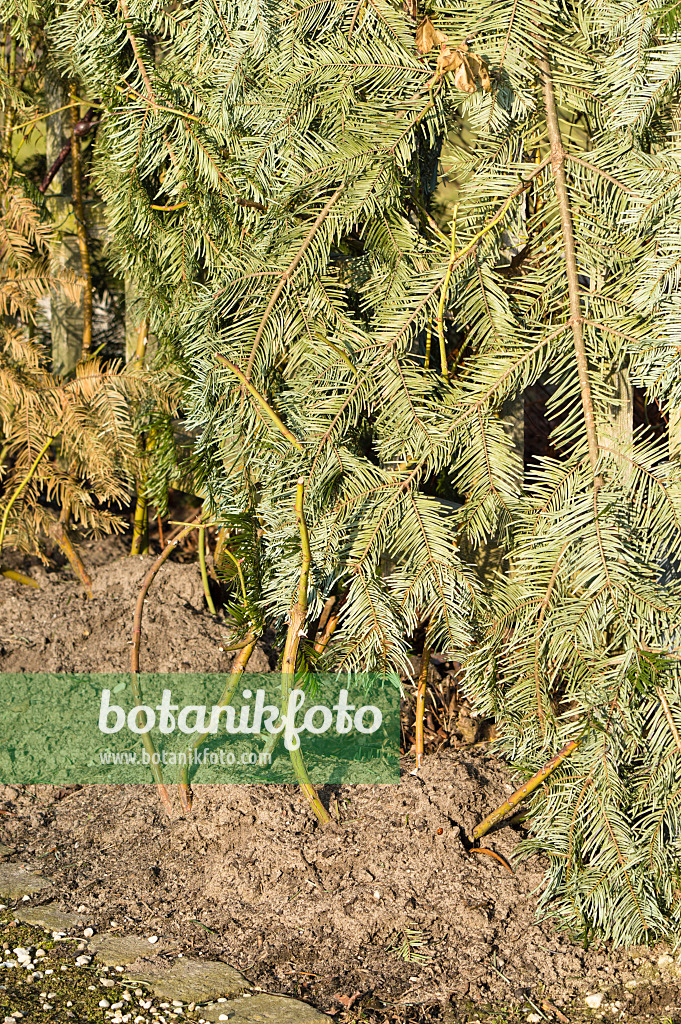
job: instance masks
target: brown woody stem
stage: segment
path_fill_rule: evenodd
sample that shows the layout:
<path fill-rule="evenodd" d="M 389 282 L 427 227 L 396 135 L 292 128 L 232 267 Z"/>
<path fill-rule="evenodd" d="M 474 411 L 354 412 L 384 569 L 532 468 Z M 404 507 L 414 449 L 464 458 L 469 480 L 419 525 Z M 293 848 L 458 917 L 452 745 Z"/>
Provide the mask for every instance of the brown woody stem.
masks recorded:
<path fill-rule="evenodd" d="M 91 349 L 92 335 L 92 277 L 82 192 L 82 168 L 80 140 L 76 130 L 79 120 L 79 111 L 77 103 L 75 85 L 71 84 L 70 89 L 71 148 L 72 162 L 72 200 L 81 260 L 81 268 L 83 279 L 83 317 L 82 340 L 82 357 L 87 357 Z"/>
<path fill-rule="evenodd" d="M 133 696 L 138 707 L 143 704 L 139 678 L 141 633 L 144 603 L 151 584 L 159 570 L 181 540 L 191 532 L 201 520 L 202 510 L 193 521 L 184 527 L 175 539 L 173 543 L 169 543 L 150 568 L 143 579 L 136 605 L 133 623 L 131 658 L 131 684 Z M 155 757 L 156 749 L 149 732 L 144 732 L 141 737 L 145 748 L 150 757 L 150 765 L 158 790 L 161 801 L 169 816 L 172 816 L 172 805 L 163 780 L 162 770 Z M 143 712 L 139 712 L 139 726 L 144 725 Z"/>
<path fill-rule="evenodd" d="M 562 144 L 551 69 L 545 52 L 539 63 L 541 74 L 547 126 L 551 150 L 551 163 L 560 217 L 567 279 L 571 329 L 577 367 L 590 464 L 595 477 L 599 455 L 599 446 L 583 331 L 577 260 L 572 218 L 565 170 L 566 154 Z M 601 481 L 595 478 L 595 487 L 599 488 Z"/>

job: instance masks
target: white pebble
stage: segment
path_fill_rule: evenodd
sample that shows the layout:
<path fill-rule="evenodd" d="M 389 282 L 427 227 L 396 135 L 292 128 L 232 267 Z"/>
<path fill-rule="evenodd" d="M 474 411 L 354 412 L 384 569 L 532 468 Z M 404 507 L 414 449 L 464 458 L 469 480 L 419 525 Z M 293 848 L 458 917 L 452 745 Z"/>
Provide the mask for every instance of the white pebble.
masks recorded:
<path fill-rule="evenodd" d="M 85 913 L 87 909 L 85 905 L 81 904 L 77 909 L 78 914 L 79 913 Z"/>
<path fill-rule="evenodd" d="M 600 1008 L 603 998 L 603 993 L 596 993 L 589 995 L 585 998 L 585 1002 L 588 1007 L 592 1009 L 596 1009 Z"/>
<path fill-rule="evenodd" d="M 533 1013 L 527 1016 L 526 1020 L 531 1024 L 538 1024 L 541 1022 L 542 1018 L 539 1014 Z"/>
<path fill-rule="evenodd" d="M 70 1000 L 66 1002 L 66 1007 L 70 1007 L 74 1004 Z"/>
<path fill-rule="evenodd" d="M 42 1008 L 45 1010 L 49 1010 L 53 1008 L 53 1004 L 51 1004 L 47 1002 L 46 1002 L 42 1004 Z"/>
<path fill-rule="evenodd" d="M 108 1008 L 112 1005 L 110 1003 L 107 999 L 103 999 L 98 1002 L 99 1007 L 104 1008 Z"/>
<path fill-rule="evenodd" d="M 158 936 L 154 935 L 148 937 L 148 939 L 149 943 L 154 944 L 159 941 L 158 940 Z"/>
<path fill-rule="evenodd" d="M 83 934 L 85 938 L 89 938 L 93 936 L 94 932 L 92 928 L 88 927 L 89 928 L 85 928 Z"/>
<path fill-rule="evenodd" d="M 60 931 L 54 931 L 53 930 L 52 935 L 53 940 L 58 941 L 59 941 L 65 938 L 65 933 Z"/>
<path fill-rule="evenodd" d="M 227 1021 L 229 1018 L 227 1014 L 220 1014 L 218 1017 L 218 1021 Z"/>
<path fill-rule="evenodd" d="M 116 1010 L 118 1010 L 122 1008 L 124 1004 L 122 1001 L 118 1001 L 118 1002 L 111 1004 L 111 1009 Z"/>
<path fill-rule="evenodd" d="M 30 900 L 32 898 L 28 895 L 24 895 L 22 898 L 22 901 L 25 902 Z"/>
<path fill-rule="evenodd" d="M 140 1000 L 139 1004 L 141 1008 L 146 1009 L 150 1009 L 152 1004 L 151 1000 Z"/>
<path fill-rule="evenodd" d="M 183 1002 L 179 1000 L 173 1000 L 171 1004 L 175 1007 L 181 1007 L 183 1006 Z"/>
<path fill-rule="evenodd" d="M 44 976 L 51 975 L 54 973 L 53 969 L 46 969 L 44 973 L 46 975 Z"/>
<path fill-rule="evenodd" d="M 115 984 L 114 980 L 110 979 L 104 978 L 100 979 L 100 983 L 103 987 L 108 988 L 112 988 Z"/>
<path fill-rule="evenodd" d="M 40 948 L 38 948 L 35 954 L 35 958 L 41 958 L 46 956 L 46 953 L 44 949 Z"/>
<path fill-rule="evenodd" d="M 78 966 L 83 966 L 88 965 L 91 961 L 91 956 L 87 955 L 79 955 L 75 960 L 75 964 Z"/>
<path fill-rule="evenodd" d="M 0 910 L 3 910 L 7 909 L 7 905 L 3 904 L 0 904 Z"/>

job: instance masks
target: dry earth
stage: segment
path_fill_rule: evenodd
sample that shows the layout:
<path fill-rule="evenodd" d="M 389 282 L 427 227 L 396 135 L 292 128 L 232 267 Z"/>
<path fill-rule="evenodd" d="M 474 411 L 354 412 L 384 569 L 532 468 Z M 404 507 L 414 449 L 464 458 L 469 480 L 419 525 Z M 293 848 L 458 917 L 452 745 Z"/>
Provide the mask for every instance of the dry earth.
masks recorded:
<path fill-rule="evenodd" d="M 159 934 L 166 947 L 224 959 L 266 991 L 295 994 L 343 1020 L 463 1020 L 517 1005 L 527 1019 L 557 1019 L 546 1000 L 574 1022 L 588 1012 L 611 1019 L 673 1018 L 681 1001 L 681 974 L 665 948 L 624 951 L 593 947 L 585 950 L 536 917 L 536 890 L 541 886 L 543 866 L 537 858 L 509 870 L 492 857 L 468 854 L 460 837 L 512 791 L 510 774 L 501 761 L 479 747 L 431 755 L 417 776 L 406 759 L 398 787 L 328 787 L 321 793 L 335 820 L 325 829 L 316 824 L 294 787 L 197 787 L 192 815 L 166 819 L 152 786 L 92 786 L 64 791 L 49 786 L 0 789 L 0 841 L 8 846 L 7 858 L 33 866 L 56 883 L 49 896 L 71 911 L 84 906 L 95 927 L 130 934 Z M 66 573 L 31 568 L 43 588 L 38 591 L 0 580 L 0 671 L 121 671 L 128 665 L 132 607 L 149 559 L 129 559 L 110 542 L 83 551 L 94 576 L 95 601 L 86 600 Z M 169 562 L 148 599 L 142 668 L 161 671 L 223 671 L 229 667 L 226 624 L 206 613 L 197 565 Z M 490 846 L 510 861 L 519 835 L 508 828 L 492 836 Z M 273 662 L 273 652 L 263 644 L 252 667 L 265 672 Z"/>

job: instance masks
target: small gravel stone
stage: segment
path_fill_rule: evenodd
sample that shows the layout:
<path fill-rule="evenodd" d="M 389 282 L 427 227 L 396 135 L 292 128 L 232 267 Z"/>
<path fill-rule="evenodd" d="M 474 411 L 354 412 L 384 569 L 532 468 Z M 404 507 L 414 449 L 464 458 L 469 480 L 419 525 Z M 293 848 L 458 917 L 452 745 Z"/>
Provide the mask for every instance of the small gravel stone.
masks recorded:
<path fill-rule="evenodd" d="M 98 1004 L 100 1008 L 110 1008 L 111 1004 L 110 1003 L 107 999 L 101 999 Z"/>
<path fill-rule="evenodd" d="M 154 935 L 150 935 L 152 936 L 148 936 L 148 942 L 152 944 L 154 944 L 159 941 L 158 940 L 158 936 Z"/>
<path fill-rule="evenodd" d="M 103 987 L 107 988 L 111 988 L 115 986 L 114 980 L 105 978 L 100 979 L 100 983 Z"/>
<path fill-rule="evenodd" d="M 85 928 L 83 934 L 85 938 L 89 938 L 93 936 L 94 932 L 92 928 L 88 927 L 89 928 Z"/>

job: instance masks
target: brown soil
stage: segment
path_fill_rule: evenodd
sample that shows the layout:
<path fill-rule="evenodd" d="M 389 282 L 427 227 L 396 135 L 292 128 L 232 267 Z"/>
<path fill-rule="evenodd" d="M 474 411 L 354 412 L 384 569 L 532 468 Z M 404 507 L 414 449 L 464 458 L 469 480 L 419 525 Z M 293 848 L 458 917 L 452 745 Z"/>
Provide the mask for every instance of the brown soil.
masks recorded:
<path fill-rule="evenodd" d="M 326 787 L 321 796 L 335 817 L 330 827 L 317 826 L 295 787 L 197 787 L 192 816 L 165 818 L 152 786 L 92 786 L 64 792 L 51 787 L 0 788 L 0 841 L 16 851 L 13 856 L 51 878 L 57 887 L 50 894 L 72 911 L 84 904 L 95 928 L 160 936 L 178 948 L 225 959 L 264 990 L 299 995 L 343 1020 L 459 1020 L 482 1013 L 482 1004 L 523 1007 L 522 1021 L 546 998 L 574 1021 L 583 1017 L 586 993 L 605 993 L 599 1014 L 615 1020 L 673 1012 L 681 1002 L 681 984 L 673 973 L 662 976 L 655 966 L 663 948 L 624 952 L 595 947 L 585 950 L 536 917 L 536 892 L 543 878 L 543 865 L 537 858 L 509 870 L 491 856 L 467 854 L 461 836 L 511 792 L 510 773 L 503 763 L 479 746 L 429 756 L 418 775 L 412 775 L 413 759 L 405 759 L 400 787 Z M 44 588 L 38 592 L 0 579 L 0 671 L 118 671 L 127 668 L 132 607 L 149 559 L 127 559 L 111 542 L 83 550 L 94 577 L 95 601 L 86 600 L 65 573 L 31 569 Z M 228 627 L 205 612 L 198 566 L 171 562 L 163 568 L 149 599 L 142 663 L 147 670 L 226 670 L 230 656 L 218 649 L 225 644 Z M 493 835 L 488 845 L 510 861 L 519 835 L 508 827 Z M 272 663 L 272 652 L 263 644 L 252 667 L 264 672 Z M 408 931 L 412 934 L 411 961 L 396 952 Z"/>

